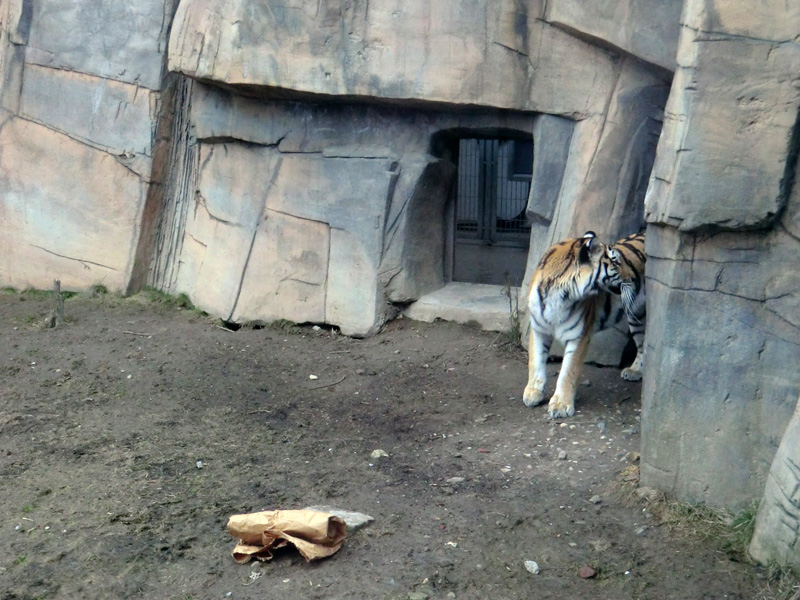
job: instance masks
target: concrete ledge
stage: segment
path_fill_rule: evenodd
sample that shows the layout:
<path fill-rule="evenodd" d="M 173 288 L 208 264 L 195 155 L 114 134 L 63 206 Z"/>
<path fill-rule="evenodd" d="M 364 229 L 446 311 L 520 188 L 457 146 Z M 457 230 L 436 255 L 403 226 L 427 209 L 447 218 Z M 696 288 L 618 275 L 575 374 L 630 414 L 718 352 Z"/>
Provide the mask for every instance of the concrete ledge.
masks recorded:
<path fill-rule="evenodd" d="M 452 282 L 433 292 L 423 296 L 404 310 L 404 316 L 414 320 L 432 322 L 438 319 L 466 324 L 470 322 L 479 324 L 482 329 L 490 331 L 508 331 L 510 322 L 509 298 L 502 293 L 504 286 Z M 516 296 L 519 288 L 512 288 L 512 294 Z"/>

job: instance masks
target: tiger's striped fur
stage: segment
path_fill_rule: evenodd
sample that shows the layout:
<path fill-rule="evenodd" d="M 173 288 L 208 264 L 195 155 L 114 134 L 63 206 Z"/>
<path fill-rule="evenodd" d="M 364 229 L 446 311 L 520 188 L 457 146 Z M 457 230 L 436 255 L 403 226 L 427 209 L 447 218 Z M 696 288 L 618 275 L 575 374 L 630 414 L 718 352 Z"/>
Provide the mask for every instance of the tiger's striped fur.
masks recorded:
<path fill-rule="evenodd" d="M 605 268 L 614 268 L 605 260 L 607 247 L 598 240 L 593 232 L 588 232 L 581 238 L 571 238 L 555 244 L 546 251 L 533 275 L 528 296 L 528 307 L 530 315 L 529 364 L 528 380 L 522 399 L 527 406 L 535 406 L 543 402 L 546 379 L 546 361 L 553 341 L 557 339 L 565 345 L 563 361 L 554 393 L 549 402 L 548 413 L 551 418 L 573 416 L 577 381 L 580 375 L 599 307 L 608 306 L 607 293 L 600 288 L 598 281 L 601 276 L 609 277 Z"/>
<path fill-rule="evenodd" d="M 630 367 L 623 369 L 621 377 L 632 382 L 641 380 L 644 367 L 644 344 L 646 313 L 645 267 L 646 263 L 645 242 L 644 232 L 623 238 L 607 248 L 602 261 L 602 275 L 598 280 L 599 288 L 620 296 L 629 327 L 637 348 L 637 356 Z"/>

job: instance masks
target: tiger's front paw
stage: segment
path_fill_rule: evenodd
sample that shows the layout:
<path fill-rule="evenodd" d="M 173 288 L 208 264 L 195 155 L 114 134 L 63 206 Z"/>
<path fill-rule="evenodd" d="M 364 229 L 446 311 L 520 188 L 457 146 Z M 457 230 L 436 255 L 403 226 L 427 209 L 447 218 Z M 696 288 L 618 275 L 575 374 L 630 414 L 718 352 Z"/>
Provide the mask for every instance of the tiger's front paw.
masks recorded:
<path fill-rule="evenodd" d="M 642 372 L 631 367 L 629 367 L 622 370 L 621 374 L 621 378 L 625 380 L 634 382 L 642 380 Z"/>
<path fill-rule="evenodd" d="M 573 416 L 575 411 L 574 406 L 574 401 L 566 401 L 561 399 L 561 397 L 556 394 L 551 399 L 548 406 L 548 416 L 552 419 L 564 418 Z"/>
<path fill-rule="evenodd" d="M 525 388 L 523 396 L 523 401 L 525 405 L 529 407 L 533 407 L 538 405 L 542 403 L 544 399 L 544 395 L 542 390 L 537 389 L 530 385 Z"/>

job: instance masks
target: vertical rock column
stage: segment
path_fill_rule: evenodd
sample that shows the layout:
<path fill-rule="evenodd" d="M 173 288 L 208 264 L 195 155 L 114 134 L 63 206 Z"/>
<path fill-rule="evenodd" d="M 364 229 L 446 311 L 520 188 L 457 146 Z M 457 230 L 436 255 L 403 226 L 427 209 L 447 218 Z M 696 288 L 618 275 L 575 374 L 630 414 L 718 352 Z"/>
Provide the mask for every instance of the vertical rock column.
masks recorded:
<path fill-rule="evenodd" d="M 661 489 L 681 499 L 739 510 L 761 496 L 768 469 L 795 406 L 800 374 L 800 238 L 797 234 L 798 194 L 793 188 L 800 137 L 797 124 L 800 105 L 800 49 L 795 37 L 800 27 L 800 4 L 768 1 L 757 6 L 710 0 L 687 0 L 684 10 L 677 69 L 665 113 L 664 124 L 646 200 L 648 271 L 647 365 L 643 391 L 641 476 L 644 484 Z"/>

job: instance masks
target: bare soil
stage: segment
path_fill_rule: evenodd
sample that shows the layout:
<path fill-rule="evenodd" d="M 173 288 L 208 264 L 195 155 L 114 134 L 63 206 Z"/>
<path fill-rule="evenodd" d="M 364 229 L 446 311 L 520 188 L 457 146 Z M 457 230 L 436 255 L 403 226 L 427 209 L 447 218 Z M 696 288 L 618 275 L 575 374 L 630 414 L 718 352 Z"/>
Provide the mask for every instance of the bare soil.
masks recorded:
<path fill-rule="evenodd" d="M 132 298 L 77 296 L 66 300 L 66 324 L 52 330 L 41 326 L 54 298 L 6 291 L 0 295 L 0 588 L 1 598 L 288 599 L 532 599 L 755 599 L 765 587 L 765 575 L 754 566 L 735 561 L 711 541 L 659 522 L 645 504 L 620 491 L 635 486 L 639 442 L 640 384 L 622 381 L 617 370 L 585 367 L 575 417 L 557 423 L 547 419 L 545 407 L 527 409 L 520 400 L 526 377 L 526 354 L 496 334 L 447 323 L 426 324 L 400 319 L 371 339 L 351 339 L 328 329 L 284 325 L 229 331 L 206 315 L 143 295 Z M 224 527 L 230 514 L 323 504 L 368 514 L 375 522 L 349 536 L 339 553 L 311 564 L 289 549 L 267 563 L 236 564 L 229 555 L 235 542 Z M 598 572 L 591 580 L 579 577 L 578 570 L 587 564 Z M 525 560 L 537 561 L 541 573 L 527 572 Z M 389 456 L 371 458 L 377 448 Z M 551 364 L 552 381 L 560 365 Z"/>

